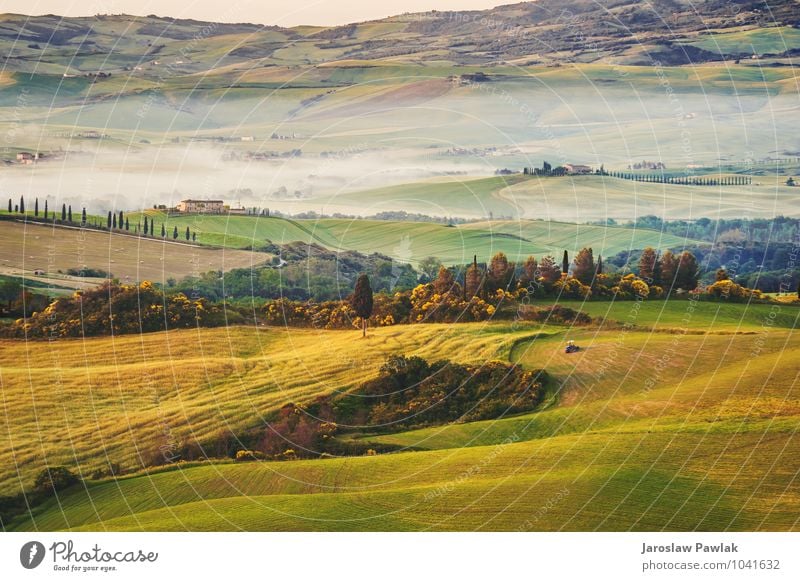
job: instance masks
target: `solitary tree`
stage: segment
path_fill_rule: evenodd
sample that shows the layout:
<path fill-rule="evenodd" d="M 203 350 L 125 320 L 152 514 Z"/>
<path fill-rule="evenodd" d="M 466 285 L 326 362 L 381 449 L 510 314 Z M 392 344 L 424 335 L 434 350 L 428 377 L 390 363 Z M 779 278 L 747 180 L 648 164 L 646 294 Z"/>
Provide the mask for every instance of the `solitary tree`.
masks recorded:
<path fill-rule="evenodd" d="M 356 282 L 355 288 L 350 302 L 357 316 L 362 319 L 362 337 L 366 337 L 367 322 L 372 313 L 374 304 L 373 299 L 373 294 L 367 274 L 360 274 Z"/>
<path fill-rule="evenodd" d="M 569 271 L 569 261 L 568 254 L 567 250 L 564 250 L 562 261 L 562 273 L 563 275 L 567 275 Z"/>

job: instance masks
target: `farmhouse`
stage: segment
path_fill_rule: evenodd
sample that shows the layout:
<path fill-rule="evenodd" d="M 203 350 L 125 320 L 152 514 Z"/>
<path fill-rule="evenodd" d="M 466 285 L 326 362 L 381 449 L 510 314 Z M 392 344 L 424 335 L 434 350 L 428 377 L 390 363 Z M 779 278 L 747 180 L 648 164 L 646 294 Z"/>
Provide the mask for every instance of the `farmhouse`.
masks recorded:
<path fill-rule="evenodd" d="M 567 174 L 573 175 L 580 174 L 588 174 L 592 173 L 592 169 L 590 166 L 577 164 L 563 164 Z"/>
<path fill-rule="evenodd" d="M 22 152 L 16 155 L 17 162 L 28 165 L 34 163 L 39 159 L 40 155 L 38 153 Z"/>
<path fill-rule="evenodd" d="M 183 213 L 219 214 L 224 212 L 224 202 L 221 200 L 199 200 L 187 199 L 179 202 L 176 207 L 176 211 Z"/>

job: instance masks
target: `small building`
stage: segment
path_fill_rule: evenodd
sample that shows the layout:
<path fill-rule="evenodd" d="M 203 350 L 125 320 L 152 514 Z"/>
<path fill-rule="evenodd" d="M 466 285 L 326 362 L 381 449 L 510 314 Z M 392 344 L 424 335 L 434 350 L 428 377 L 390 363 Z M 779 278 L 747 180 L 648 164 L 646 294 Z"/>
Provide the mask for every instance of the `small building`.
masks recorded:
<path fill-rule="evenodd" d="M 221 214 L 224 210 L 224 202 L 221 200 L 199 200 L 187 199 L 179 202 L 176 207 L 176 211 L 183 213 L 216 214 Z"/>
<path fill-rule="evenodd" d="M 27 165 L 35 163 L 39 158 L 39 153 L 21 152 L 16 155 L 16 159 L 18 163 L 26 164 Z"/>
<path fill-rule="evenodd" d="M 565 169 L 567 174 L 573 175 L 580 174 L 592 174 L 592 169 L 590 166 L 577 164 L 564 164 L 563 166 Z"/>

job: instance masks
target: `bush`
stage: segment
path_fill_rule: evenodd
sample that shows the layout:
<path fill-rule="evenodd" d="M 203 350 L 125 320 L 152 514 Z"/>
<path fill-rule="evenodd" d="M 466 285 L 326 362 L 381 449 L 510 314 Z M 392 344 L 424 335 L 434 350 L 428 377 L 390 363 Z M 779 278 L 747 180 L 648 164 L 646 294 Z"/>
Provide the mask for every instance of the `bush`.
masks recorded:
<path fill-rule="evenodd" d="M 242 462 L 262 460 L 266 460 L 266 455 L 261 452 L 257 451 L 245 450 L 239 450 L 235 456 L 235 462 Z"/>
<path fill-rule="evenodd" d="M 521 311 L 521 317 L 525 320 L 529 320 L 541 322 L 552 323 L 576 325 L 587 325 L 592 323 L 592 318 L 584 312 L 560 305 L 555 305 L 538 309 L 530 308 L 526 308 Z"/>
<path fill-rule="evenodd" d="M 47 468 L 40 472 L 34 481 L 34 490 L 44 495 L 49 496 L 66 489 L 80 482 L 80 478 L 67 468 L 62 466 Z"/>

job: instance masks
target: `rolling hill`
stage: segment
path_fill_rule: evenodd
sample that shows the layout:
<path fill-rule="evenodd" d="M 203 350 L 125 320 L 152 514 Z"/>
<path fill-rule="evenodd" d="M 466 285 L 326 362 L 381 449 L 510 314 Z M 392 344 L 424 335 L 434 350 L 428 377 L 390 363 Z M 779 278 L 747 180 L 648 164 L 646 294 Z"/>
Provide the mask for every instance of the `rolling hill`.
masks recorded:
<path fill-rule="evenodd" d="M 545 367 L 558 378 L 558 389 L 540 410 L 531 414 L 365 438 L 404 447 L 404 451 L 374 456 L 241 464 L 220 461 L 181 464 L 115 479 L 88 481 L 11 523 L 11 530 L 769 530 L 796 530 L 800 490 L 795 482 L 798 409 L 796 404 L 797 308 L 788 306 L 777 321 L 765 328 L 772 307 L 672 300 L 644 302 L 631 329 L 616 324 L 629 319 L 636 303 L 587 303 L 586 309 L 605 320 L 603 326 L 579 329 L 534 324 L 430 325 L 376 329 L 365 342 L 348 332 L 240 328 L 162 333 L 136 337 L 43 343 L 4 343 L 1 353 L 7 413 L 3 450 L 17 459 L 3 475 L 2 488 L 7 492 L 28 481 L 43 462 L 64 463 L 85 472 L 107 461 L 135 465 L 138 456 L 169 437 L 179 440 L 260 423 L 261 414 L 282 404 L 349 387 L 374 373 L 384 356 L 400 352 L 469 361 L 509 358 L 525 367 Z M 33 380 L 19 363 L 23 357 L 59 363 L 42 365 Z M 114 352 L 112 367 L 84 366 L 99 352 Z M 584 351 L 574 356 L 561 353 L 565 336 L 577 338 Z M 30 389 L 46 376 L 58 378 L 47 395 Z M 688 312 L 692 330 L 682 332 Z"/>

